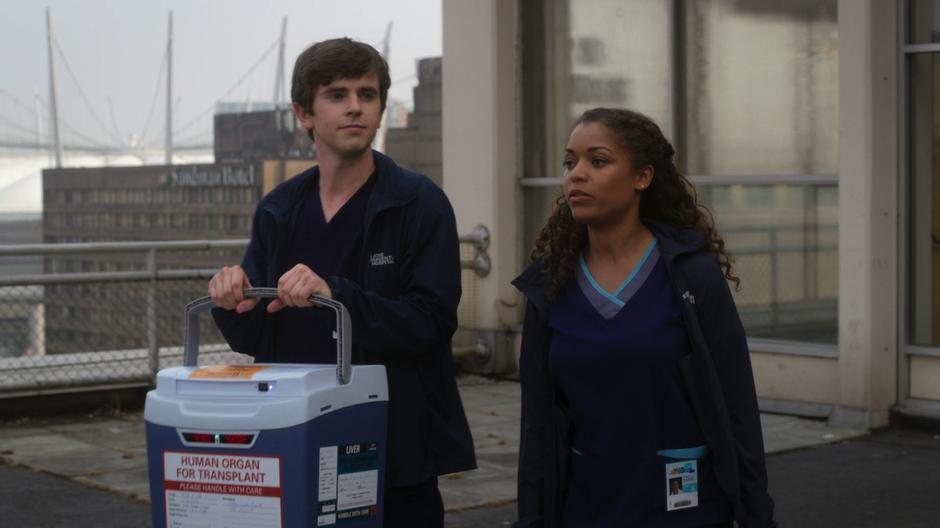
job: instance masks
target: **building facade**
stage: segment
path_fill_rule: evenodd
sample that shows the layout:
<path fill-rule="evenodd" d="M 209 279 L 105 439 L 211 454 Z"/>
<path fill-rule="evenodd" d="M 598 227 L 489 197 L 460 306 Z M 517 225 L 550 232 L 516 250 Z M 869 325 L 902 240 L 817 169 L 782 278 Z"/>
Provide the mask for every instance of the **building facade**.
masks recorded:
<path fill-rule="evenodd" d="M 453 200 L 461 232 L 481 223 L 490 227 L 493 272 L 477 284 L 474 321 L 480 332 L 500 335 L 517 346 L 523 302 L 508 282 L 523 268 L 535 237 L 560 191 L 562 153 L 572 121 L 585 109 L 604 105 L 639 110 L 656 120 L 677 149 L 680 168 L 694 182 L 701 201 L 710 207 L 735 259 L 735 271 L 743 282 L 734 295 L 747 331 L 762 410 L 823 417 L 836 424 L 868 428 L 886 425 L 891 414 L 940 416 L 940 154 L 940 103 L 940 1 L 823 0 L 783 2 L 768 0 L 530 0 L 465 2 L 443 1 L 443 188 Z"/>
<path fill-rule="evenodd" d="M 49 169 L 43 171 L 43 239 L 45 243 L 234 239 L 250 237 L 253 214 L 260 198 L 279 183 L 315 164 L 315 150 L 304 129 L 298 126 L 290 110 L 215 115 L 215 164 Z M 45 312 L 45 354 L 139 348 L 147 319 L 146 306 L 126 285 L 56 285 L 47 287 L 44 296 L 57 298 Z M 44 263 L 45 273 L 106 272 L 141 270 L 147 265 L 139 254 L 96 254 L 68 257 L 47 257 Z M 240 262 L 241 251 L 159 253 L 156 264 L 158 268 L 211 269 Z M 185 303 L 204 291 L 202 287 L 195 293 L 181 285 L 174 293 L 167 287 L 156 322 L 174 342 L 178 341 L 179 315 Z"/>
<path fill-rule="evenodd" d="M 407 115 L 407 127 L 394 128 L 389 122 L 391 112 L 387 112 L 385 118 L 388 127 L 385 138 L 385 152 L 400 165 L 425 175 L 441 186 L 442 162 L 441 123 L 441 72 L 442 58 L 437 57 L 423 59 L 418 62 L 418 83 L 413 90 L 414 111 Z"/>

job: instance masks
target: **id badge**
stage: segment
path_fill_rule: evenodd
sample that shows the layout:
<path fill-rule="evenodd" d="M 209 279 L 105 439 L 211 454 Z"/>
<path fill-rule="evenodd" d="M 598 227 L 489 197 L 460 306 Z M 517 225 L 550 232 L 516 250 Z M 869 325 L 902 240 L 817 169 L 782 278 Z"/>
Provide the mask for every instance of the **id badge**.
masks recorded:
<path fill-rule="evenodd" d="M 666 486 L 667 511 L 698 507 L 698 476 L 697 459 L 679 462 L 665 464 Z"/>

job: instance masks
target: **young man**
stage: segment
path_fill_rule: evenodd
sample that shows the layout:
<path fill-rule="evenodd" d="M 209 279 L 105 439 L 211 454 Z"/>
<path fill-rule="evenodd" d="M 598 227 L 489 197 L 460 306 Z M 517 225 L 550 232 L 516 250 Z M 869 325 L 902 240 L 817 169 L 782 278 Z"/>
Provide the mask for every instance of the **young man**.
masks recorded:
<path fill-rule="evenodd" d="M 385 507 L 385 527 L 443 526 L 443 507 L 436 476 L 476 468 L 472 440 L 456 386 L 450 341 L 457 325 L 456 313 L 460 295 L 459 247 L 454 214 L 445 194 L 428 179 L 398 167 L 391 159 L 370 149 L 385 107 L 390 80 L 386 62 L 373 47 L 344 38 L 319 42 L 303 52 L 296 61 L 291 85 L 294 114 L 316 144 L 319 165 L 279 185 L 260 202 L 255 214 L 251 241 L 241 266 L 225 267 L 210 280 L 209 292 L 218 307 L 213 315 L 232 348 L 264 362 L 335 363 L 334 316 L 329 310 L 307 308 L 310 294 L 336 299 L 347 307 L 353 322 L 353 362 L 385 364 L 390 391 Z M 278 298 L 260 307 L 257 300 L 244 298 L 242 289 L 253 286 L 278 287 Z"/>

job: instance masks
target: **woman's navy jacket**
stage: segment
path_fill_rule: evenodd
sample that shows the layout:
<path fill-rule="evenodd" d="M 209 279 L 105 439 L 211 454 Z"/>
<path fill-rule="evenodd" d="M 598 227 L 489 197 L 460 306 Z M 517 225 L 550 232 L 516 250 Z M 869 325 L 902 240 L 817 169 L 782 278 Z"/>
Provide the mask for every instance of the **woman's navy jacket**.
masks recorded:
<path fill-rule="evenodd" d="M 654 221 L 643 221 L 657 238 L 661 255 L 681 309 L 692 352 L 680 361 L 680 370 L 710 452 L 717 482 L 734 507 L 736 521 L 743 527 L 773 527 L 773 502 L 768 493 L 761 424 L 745 333 L 725 278 L 713 253 L 707 250 L 705 240 L 693 230 L 674 228 Z M 548 294 L 549 277 L 543 271 L 543 262 L 537 261 L 512 282 L 527 298 L 520 362 L 522 389 L 522 419 L 518 489 L 519 527 L 556 527 L 560 516 L 568 452 L 569 422 L 563 409 L 557 403 L 554 385 L 549 370 L 548 352 L 551 336 L 548 320 L 550 301 Z"/>
<path fill-rule="evenodd" d="M 410 486 L 439 475 L 476 468 L 472 439 L 456 385 L 451 340 L 457 326 L 457 309 L 461 293 L 459 245 L 453 209 L 443 192 L 427 178 L 398 167 L 390 158 L 375 152 L 375 182 L 367 204 L 359 277 L 325 277 L 335 299 L 346 305 L 352 321 L 353 363 L 372 363 L 385 365 L 389 387 L 389 421 L 387 486 Z M 260 202 L 254 216 L 252 234 L 242 265 L 253 287 L 275 287 L 285 269 L 294 221 L 319 169 L 315 167 L 277 186 Z M 257 362 L 276 361 L 277 342 L 273 316 L 267 314 L 262 303 L 243 316 L 221 309 L 213 309 L 215 320 L 233 350 L 254 356 Z"/>

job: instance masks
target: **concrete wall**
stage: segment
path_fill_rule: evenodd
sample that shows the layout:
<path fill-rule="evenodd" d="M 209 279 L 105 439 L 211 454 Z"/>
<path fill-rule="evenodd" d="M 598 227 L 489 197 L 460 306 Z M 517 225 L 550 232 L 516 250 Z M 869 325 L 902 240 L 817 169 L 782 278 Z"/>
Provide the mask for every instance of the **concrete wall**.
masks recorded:
<path fill-rule="evenodd" d="M 441 76 L 442 62 L 440 57 L 421 59 L 417 65 L 419 82 L 413 90 L 414 112 L 409 115 L 409 122 L 407 128 L 389 128 L 386 133 L 385 142 L 385 152 L 400 165 L 427 176 L 440 186 L 442 182 L 442 125 L 441 116 L 442 94 Z"/>
<path fill-rule="evenodd" d="M 316 165 L 316 161 L 312 159 L 307 159 L 295 160 L 288 159 L 284 160 L 263 160 L 261 165 L 262 177 L 261 197 L 266 195 L 279 184 L 299 174 Z"/>
<path fill-rule="evenodd" d="M 760 398 L 770 400 L 793 402 L 804 404 L 818 404 L 835 405 L 839 400 L 839 360 L 826 358 L 806 357 L 752 351 L 751 358 L 755 381 Z"/>
<path fill-rule="evenodd" d="M 940 400 L 940 358 L 926 357 L 912 357 L 910 368 L 911 372 L 910 391 L 910 397 L 915 398 L 933 400 Z"/>
<path fill-rule="evenodd" d="M 888 424 L 889 410 L 897 402 L 898 307 L 899 223 L 897 202 L 900 183 L 898 142 L 898 12 L 896 3 L 877 0 L 839 0 L 840 65 L 840 155 L 839 178 L 840 227 L 839 350 L 840 382 L 839 407 L 833 420 L 859 426 L 876 427 Z"/>
<path fill-rule="evenodd" d="M 519 80 L 518 19 L 517 2 L 492 0 L 443 0 L 443 91 L 442 95 L 443 187 L 454 204 L 459 233 L 467 233 L 479 224 L 489 227 L 492 241 L 489 250 L 493 271 L 486 277 L 477 281 L 477 290 L 473 296 L 465 295 L 465 302 L 473 301 L 474 323 L 482 329 L 505 329 L 518 323 L 520 318 L 519 296 L 510 283 L 522 263 L 521 224 L 521 192 L 517 181 L 520 169 L 519 156 L 521 145 L 518 92 Z"/>

